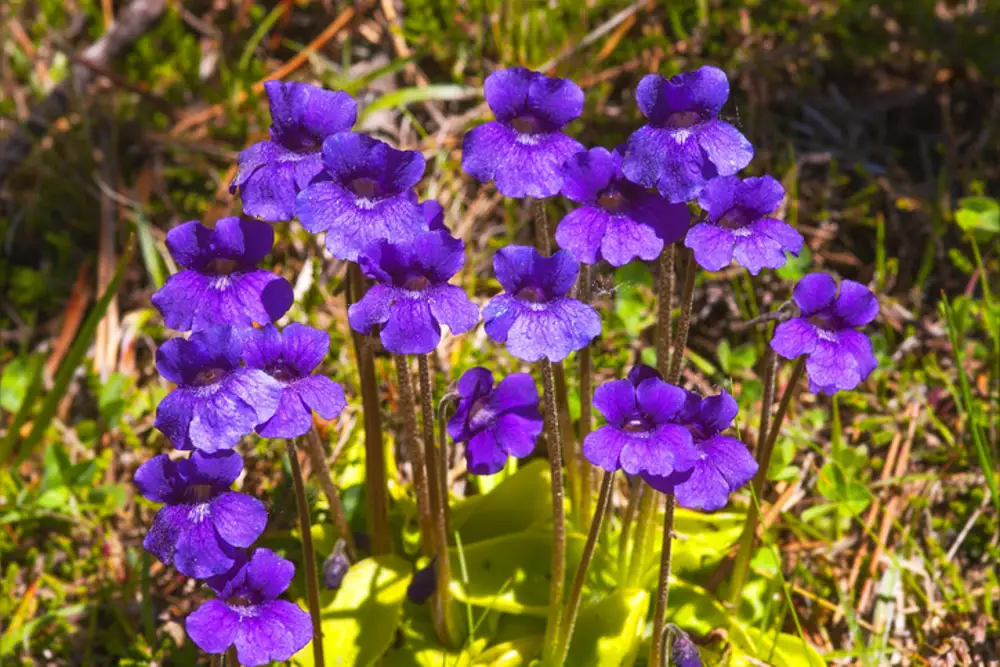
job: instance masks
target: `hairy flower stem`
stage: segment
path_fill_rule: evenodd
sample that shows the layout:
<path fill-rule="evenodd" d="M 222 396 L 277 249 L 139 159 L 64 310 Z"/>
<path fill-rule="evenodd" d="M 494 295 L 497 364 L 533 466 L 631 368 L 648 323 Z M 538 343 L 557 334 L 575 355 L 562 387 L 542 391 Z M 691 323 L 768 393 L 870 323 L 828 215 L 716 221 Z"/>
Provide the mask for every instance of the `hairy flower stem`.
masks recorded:
<path fill-rule="evenodd" d="M 775 443 L 795 392 L 805 370 L 805 356 L 801 356 L 797 361 L 779 402 L 778 409 L 771 424 L 768 428 L 763 414 L 761 421 L 761 431 L 758 436 L 756 458 L 759 468 L 752 481 L 753 492 L 758 501 L 762 495 Z M 751 503 L 748 509 L 730 579 L 729 601 L 734 604 L 738 602 L 749 573 L 749 569 L 759 516 L 758 503 Z M 776 364 L 772 363 L 769 369 L 772 399 L 777 372 Z M 776 356 L 771 352 L 775 362 Z"/>
<path fill-rule="evenodd" d="M 292 473 L 294 492 L 303 552 L 303 575 L 305 580 L 308 604 L 313 626 L 313 646 L 314 664 L 318 667 L 323 667 L 324 661 L 319 595 L 318 573 L 312 537 L 308 503 L 302 471 L 299 462 L 297 449 L 293 441 L 288 440 L 288 454 Z"/>
<path fill-rule="evenodd" d="M 591 430 L 592 400 L 592 366 L 591 345 L 588 345 L 579 351 L 580 418 L 579 423 L 579 443 L 583 442 Z M 578 525 L 582 526 L 585 519 L 590 514 L 593 500 L 593 466 L 582 457 L 582 446 L 576 450 L 581 491 L 577 516 Z M 585 263 L 580 265 L 578 298 L 584 303 L 590 303 L 592 287 L 591 267 Z"/>
<path fill-rule="evenodd" d="M 614 473 L 604 472 L 596 506 L 579 566 L 578 566 L 563 619 L 562 635 L 556 664 L 560 665 L 565 663 L 581 602 L 583 589 L 601 529 L 602 524 L 610 501 Z"/>
<path fill-rule="evenodd" d="M 674 534 L 674 519 L 676 499 L 673 492 L 667 492 L 665 496 L 665 506 L 661 558 L 653 622 L 653 632 L 648 663 L 652 667 L 662 667 L 665 654 L 664 650 L 666 613 L 669 604 L 670 578 L 672 563 L 672 542 Z M 696 264 L 692 253 L 688 252 L 683 292 L 681 303 L 681 312 L 676 341 L 672 354 L 667 381 L 672 384 L 679 383 L 690 324 L 690 319 L 693 306 L 693 292 L 696 270 Z"/>
<path fill-rule="evenodd" d="M 226 651 L 226 656 L 225 663 L 226 667 L 240 667 L 240 664 L 237 655 L 236 647 L 232 646 Z"/>
<path fill-rule="evenodd" d="M 543 396 L 545 411 L 545 431 L 550 466 L 553 521 L 553 536 L 551 578 L 549 600 L 549 611 L 543 647 L 543 663 L 547 665 L 557 665 L 556 658 L 559 646 L 565 575 L 566 543 L 564 498 L 562 474 L 562 456 L 558 413 L 556 402 L 552 364 L 545 358 L 540 362 L 543 385 Z"/>
<path fill-rule="evenodd" d="M 335 527 L 341 538 L 345 539 L 347 558 L 352 562 L 356 562 L 357 554 L 352 532 L 349 525 L 339 492 L 333 481 L 319 434 L 314 426 L 307 433 L 305 438 L 306 450 L 310 458 L 314 476 L 317 478 L 326 498 L 332 514 Z"/>
<path fill-rule="evenodd" d="M 448 498 L 445 483 L 441 478 L 444 471 L 441 463 L 444 453 L 438 446 L 435 437 L 433 391 L 428 355 L 418 355 L 418 361 L 424 450 L 426 462 L 435 546 L 437 581 L 433 610 L 435 627 L 442 643 L 451 648 L 456 647 L 459 642 L 450 593 L 451 570 L 448 550 L 447 527 Z"/>
<path fill-rule="evenodd" d="M 400 408 L 403 414 L 404 440 L 412 470 L 414 491 L 416 496 L 420 530 L 424 555 L 431 557 L 436 553 L 436 544 L 426 472 L 427 465 L 421 444 L 418 439 L 418 430 L 415 406 L 415 398 L 407 360 L 404 355 L 393 354 L 393 359 L 396 366 Z"/>
<path fill-rule="evenodd" d="M 365 434 L 365 490 L 368 522 L 371 533 L 371 543 L 374 556 L 389 553 L 392 549 L 388 519 L 388 481 L 382 431 L 381 408 L 376 377 L 373 352 L 362 335 L 352 330 L 351 336 L 359 371 Z M 365 289 L 364 277 L 359 266 L 351 262 L 348 266 L 348 278 L 346 291 L 348 306 L 355 303 L 363 296 Z"/>
<path fill-rule="evenodd" d="M 675 246 L 671 244 L 664 247 L 659 259 L 659 272 L 657 285 L 658 307 L 656 349 L 657 357 L 657 368 L 661 375 L 666 377 L 669 367 L 672 336 L 672 325 L 671 320 L 673 307 L 675 274 Z"/>

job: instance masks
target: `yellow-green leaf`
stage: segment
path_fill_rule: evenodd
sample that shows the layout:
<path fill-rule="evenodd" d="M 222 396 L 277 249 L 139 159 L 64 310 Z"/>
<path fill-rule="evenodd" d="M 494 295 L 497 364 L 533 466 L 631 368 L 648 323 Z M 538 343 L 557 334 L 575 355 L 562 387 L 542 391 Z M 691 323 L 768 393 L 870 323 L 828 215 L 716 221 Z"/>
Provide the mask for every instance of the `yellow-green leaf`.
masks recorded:
<path fill-rule="evenodd" d="M 642 630 L 649 607 L 650 597 L 647 591 L 640 589 L 619 589 L 612 594 L 583 608 L 577 621 L 570 646 L 566 665 L 599 665 L 603 667 L 629 666 L 634 662 L 640 645 Z"/>

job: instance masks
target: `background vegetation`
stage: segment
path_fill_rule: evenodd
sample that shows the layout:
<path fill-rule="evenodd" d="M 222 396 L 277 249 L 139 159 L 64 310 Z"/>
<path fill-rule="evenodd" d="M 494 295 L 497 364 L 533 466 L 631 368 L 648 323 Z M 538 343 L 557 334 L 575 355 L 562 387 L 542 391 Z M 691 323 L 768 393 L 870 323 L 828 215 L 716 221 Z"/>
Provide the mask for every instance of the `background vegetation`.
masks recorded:
<path fill-rule="evenodd" d="M 174 268 L 163 244 L 165 231 L 187 219 L 210 220 L 237 210 L 228 190 L 237 151 L 264 136 L 270 118 L 258 82 L 281 67 L 289 77 L 347 90 L 360 100 L 363 130 L 427 155 L 426 196 L 440 199 L 453 232 L 467 241 L 464 282 L 481 301 L 496 291 L 490 266 L 494 248 L 529 236 L 526 211 L 464 177 L 459 166 L 460 139 L 467 127 L 488 114 L 481 100 L 481 80 L 497 66 L 521 64 L 571 77 L 586 90 L 586 111 L 570 129 L 584 144 L 614 146 L 639 125 L 633 87 L 646 71 L 670 74 L 712 62 L 729 72 L 734 92 L 724 112 L 758 148 L 750 172 L 774 174 L 789 192 L 785 217 L 804 234 L 810 253 L 776 273 L 753 278 L 736 267 L 697 284 L 687 383 L 702 389 L 731 384 L 745 415 L 756 415 L 766 333 L 737 325 L 789 299 L 789 284 L 811 265 L 874 286 L 883 304 L 874 339 L 881 366 L 861 389 L 832 400 L 804 393 L 780 440 L 762 508 L 768 531 L 738 616 L 755 632 L 801 634 L 835 664 L 988 665 L 998 660 L 1000 530 L 996 481 L 1000 456 L 1000 208 L 992 197 L 1000 196 L 1000 5 L 976 0 L 672 0 L 668 2 L 444 0 L 370 3 L 208 0 L 168 3 L 162 18 L 112 65 L 97 72 L 16 169 L 0 177 L 0 231 L 0 664 L 194 664 L 181 620 L 200 600 L 195 584 L 149 558 L 140 543 L 156 509 L 133 492 L 134 468 L 168 444 L 152 427 L 153 409 L 169 388 L 153 370 L 153 353 L 167 334 L 148 297 Z M 80 50 L 101 36 L 125 5 L 107 1 L 9 0 L 0 7 L 0 145 L 73 69 Z M 334 340 L 325 372 L 345 386 L 351 405 L 336 422 L 319 425 L 331 444 L 349 508 L 359 507 L 363 446 L 358 390 L 342 297 L 343 267 L 297 226 L 279 225 L 273 263 L 293 281 L 298 299 L 290 318 L 330 329 Z M 594 357 L 600 381 L 614 378 L 650 349 L 653 295 L 648 270 L 638 264 L 598 275 L 606 332 Z M 718 587 L 741 523 L 740 504 L 731 512 L 689 519 L 680 571 L 696 588 L 685 623 L 714 656 L 724 650 L 725 609 L 695 596 Z M 247 455 L 247 488 L 270 505 L 268 543 L 292 550 L 293 507 L 282 449 L 261 439 Z M 511 371 L 516 363 L 477 332 L 441 347 L 439 391 L 474 364 Z M 408 626 L 385 640 L 394 664 L 432 664 L 405 661 L 427 630 Z M 457 461 L 453 492 L 477 497 L 503 479 L 467 480 Z M 379 360 L 380 379 L 390 393 L 392 365 Z M 410 502 L 403 483 L 390 490 L 400 507 Z M 391 392 L 383 407 L 389 421 L 397 416 Z M 314 511 L 323 525 L 325 503 L 316 492 Z M 777 646 L 764 661 L 786 664 Z M 485 624 L 479 635 L 508 631 Z"/>

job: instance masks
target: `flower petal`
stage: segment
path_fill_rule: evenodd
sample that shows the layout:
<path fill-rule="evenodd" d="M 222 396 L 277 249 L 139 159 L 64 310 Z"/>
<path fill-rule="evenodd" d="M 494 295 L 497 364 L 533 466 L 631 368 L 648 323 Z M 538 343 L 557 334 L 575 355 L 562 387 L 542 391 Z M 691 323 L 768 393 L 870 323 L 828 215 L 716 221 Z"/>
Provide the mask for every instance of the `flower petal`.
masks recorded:
<path fill-rule="evenodd" d="M 637 223 L 647 226 L 652 229 L 660 240 L 665 244 L 673 243 L 683 238 L 688 229 L 692 215 L 686 204 L 680 203 L 671 203 L 656 193 L 643 193 L 631 200 L 628 210 L 628 215 Z"/>
<path fill-rule="evenodd" d="M 287 387 L 284 391 L 276 411 L 269 419 L 257 425 L 255 429 L 258 434 L 264 437 L 289 439 L 301 436 L 308 432 L 313 425 L 312 412 L 299 395 L 293 388 Z"/>
<path fill-rule="evenodd" d="M 552 77 L 536 74 L 528 89 L 527 106 L 531 116 L 542 123 L 543 128 L 551 131 L 561 128 L 582 114 L 584 102 L 584 94 L 578 85 L 569 79 Z"/>
<path fill-rule="evenodd" d="M 850 280 L 842 280 L 840 286 L 840 291 L 834 305 L 834 312 L 845 324 L 854 327 L 860 327 L 872 322 L 879 313 L 879 303 L 877 297 L 866 285 Z"/>
<path fill-rule="evenodd" d="M 737 180 L 738 185 L 735 189 L 740 206 L 747 211 L 747 216 L 751 219 L 766 217 L 773 213 L 780 207 L 785 195 L 785 191 L 781 183 L 769 175 L 759 177 L 749 177 L 741 181 Z"/>
<path fill-rule="evenodd" d="M 157 407 L 153 426 L 163 433 L 176 449 L 189 449 L 193 447 L 189 434 L 189 429 L 194 413 L 195 408 L 200 401 L 195 396 L 183 389 L 176 389 L 166 395 Z"/>
<path fill-rule="evenodd" d="M 388 319 L 381 331 L 380 338 L 386 349 L 395 354 L 427 354 L 434 350 L 440 341 L 441 335 L 440 326 L 432 314 L 429 304 L 422 299 L 400 298 L 393 305 Z"/>
<path fill-rule="evenodd" d="M 484 329 L 488 336 L 497 343 L 506 343 L 511 329 L 522 312 L 523 308 L 519 301 L 508 294 L 499 294 L 491 299 L 483 309 L 482 314 Z"/>
<path fill-rule="evenodd" d="M 194 484 L 208 485 L 217 490 L 227 490 L 239 476 L 243 468 L 243 459 L 237 452 L 230 450 L 224 450 L 211 455 L 200 451 L 194 451 L 186 461 L 190 464 L 186 474 L 189 483 Z"/>
<path fill-rule="evenodd" d="M 534 450 L 537 440 L 544 428 L 543 421 L 535 406 L 535 415 L 529 416 L 512 412 L 500 415 L 497 420 L 495 426 L 492 430 L 496 433 L 496 438 L 500 447 L 506 454 L 520 458 L 528 457 Z"/>
<path fill-rule="evenodd" d="M 274 326 L 270 324 L 260 329 L 250 329 L 244 333 L 242 352 L 243 360 L 248 367 L 264 370 L 279 362 L 282 356 L 282 333 Z"/>
<path fill-rule="evenodd" d="M 719 432 L 723 431 L 730 426 L 737 415 L 739 409 L 736 401 L 726 390 L 721 390 L 719 394 L 707 397 L 701 402 L 698 415 L 698 422 L 705 428 Z"/>
<path fill-rule="evenodd" d="M 508 456 L 502 449 L 498 440 L 498 433 L 495 429 L 489 428 L 474 435 L 468 442 L 466 446 L 466 452 L 467 468 L 470 473 L 478 475 L 492 475 L 501 470 L 505 466 Z"/>
<path fill-rule="evenodd" d="M 715 511 L 724 507 L 728 503 L 730 491 L 729 483 L 721 473 L 707 458 L 695 464 L 691 471 L 679 477 L 675 477 L 673 488 L 677 502 L 680 506 L 691 509 L 699 509 L 705 511 Z"/>
<path fill-rule="evenodd" d="M 343 91 L 331 91 L 312 85 L 295 82 L 267 81 L 264 86 L 269 102 L 272 119 L 272 133 L 277 141 L 288 142 L 289 147 L 296 149 L 336 133 L 349 130 L 355 124 L 357 113 L 357 104 L 350 95 Z"/>
<path fill-rule="evenodd" d="M 679 74 L 669 79 L 657 74 L 647 74 L 640 82 L 636 91 L 636 99 L 642 113 L 654 123 L 662 123 L 667 121 L 671 114 L 687 111 L 692 111 L 704 116 L 716 116 L 729 96 L 729 85 L 727 77 L 721 69 L 710 66 L 702 66 L 696 70 Z"/>
<path fill-rule="evenodd" d="M 343 387 L 328 377 L 321 375 L 312 375 L 296 382 L 292 388 L 306 405 L 317 413 L 325 420 L 333 420 L 341 413 L 346 406 L 346 400 Z"/>
<path fill-rule="evenodd" d="M 298 323 L 291 323 L 282 330 L 282 358 L 289 364 L 302 376 L 306 376 L 315 370 L 327 355 L 330 347 L 330 337 L 329 332 L 317 329 Z"/>
<path fill-rule="evenodd" d="M 188 331 L 192 329 L 198 306 L 209 287 L 209 278 L 193 270 L 182 270 L 168 278 L 164 285 L 152 295 L 151 301 L 164 318 L 164 326 L 180 331 Z"/>
<path fill-rule="evenodd" d="M 530 141 L 521 136 L 507 144 L 495 169 L 494 179 L 497 190 L 505 196 L 516 198 L 530 197 L 540 199 L 558 194 L 562 186 L 562 168 L 565 161 L 584 148 L 578 141 L 559 132 L 530 135 Z"/>
<path fill-rule="evenodd" d="M 236 396 L 228 392 L 218 391 L 208 399 L 200 402 L 194 407 L 193 415 L 188 433 L 192 446 L 203 451 L 210 453 L 234 447 L 244 435 L 251 433 L 256 425 L 262 421 L 253 408 Z"/>
<path fill-rule="evenodd" d="M 596 205 L 601 191 L 609 186 L 616 175 L 617 169 L 616 160 L 608 150 L 602 147 L 596 147 L 589 150 L 576 153 L 565 162 L 562 168 L 563 182 L 561 190 L 561 194 L 572 201 L 582 204 Z"/>
<path fill-rule="evenodd" d="M 741 182 L 738 176 L 718 176 L 709 181 L 699 195 L 698 202 L 699 207 L 706 212 L 708 220 L 715 223 L 720 222 L 738 203 L 737 193 Z"/>
<path fill-rule="evenodd" d="M 208 516 L 208 512 L 194 507 L 190 510 L 187 523 L 180 531 L 176 545 L 173 564 L 180 573 L 195 578 L 202 579 L 227 572 L 235 562 L 234 557 L 236 552 L 229 545 L 222 541 L 215 528 L 214 523 Z"/>
<path fill-rule="evenodd" d="M 800 308 L 805 316 L 809 316 L 826 308 L 833 303 L 837 293 L 837 284 L 830 275 L 822 273 L 813 273 L 805 276 L 797 283 L 793 291 L 793 299 Z"/>
<path fill-rule="evenodd" d="M 642 224 L 625 215 L 616 215 L 611 217 L 601 244 L 601 256 L 613 266 L 620 267 L 630 262 L 637 257 L 646 261 L 651 261 L 657 259 L 662 251 L 664 242 L 652 227 Z"/>
<path fill-rule="evenodd" d="M 630 380 L 614 380 L 601 385 L 594 391 L 593 405 L 611 425 L 621 426 L 636 413 L 637 408 L 636 395 L 636 389 Z"/>
<path fill-rule="evenodd" d="M 614 472 L 621 468 L 620 457 L 623 450 L 629 442 L 628 436 L 611 425 L 605 425 L 587 435 L 584 440 L 582 450 L 585 458 L 592 464 L 608 472 Z"/>
<path fill-rule="evenodd" d="M 591 307 L 576 300 L 566 298 L 552 303 L 542 310 L 523 309 L 509 330 L 506 341 L 508 352 L 523 361 L 534 362 L 544 358 L 554 362 L 562 361 L 572 352 L 584 347 L 601 333 L 601 319 Z"/>
<path fill-rule="evenodd" d="M 719 271 L 729 266 L 733 258 L 736 239 L 732 231 L 724 227 L 708 223 L 702 223 L 694 226 L 688 231 L 683 244 L 693 251 L 695 260 L 701 267 L 709 271 Z"/>
<path fill-rule="evenodd" d="M 233 643 L 240 625 L 240 616 L 217 598 L 206 602 L 188 616 L 185 622 L 187 632 L 192 641 L 202 650 L 210 654 L 220 654 L 227 650 Z"/>
<path fill-rule="evenodd" d="M 448 326 L 453 335 L 465 333 L 475 327 L 479 320 L 480 312 L 478 307 L 468 297 L 464 289 L 454 285 L 442 284 L 425 291 L 425 297 L 429 306 L 431 314 L 440 322 Z"/>
<path fill-rule="evenodd" d="M 675 449 L 680 451 L 684 460 L 689 461 L 694 458 L 688 453 L 692 448 L 691 434 L 685 427 L 671 424 L 665 424 L 648 434 L 637 434 L 625 433 L 626 443 L 621 451 L 620 458 L 621 467 L 626 473 L 634 475 L 642 473 L 659 476 L 669 475 L 675 471 L 674 463 L 677 458 L 674 451 Z"/>
<path fill-rule="evenodd" d="M 498 413 L 526 408 L 533 408 L 537 412 L 539 401 L 539 394 L 533 377 L 526 373 L 513 373 L 500 381 L 488 402 L 489 408 Z"/>
<path fill-rule="evenodd" d="M 274 660 L 284 660 L 290 658 L 295 652 L 291 636 L 279 619 L 268 616 L 261 615 L 257 616 L 243 616 L 234 643 L 237 650 L 237 657 L 241 665 L 248 667 L 259 667 L 270 664 Z"/>
<path fill-rule="evenodd" d="M 286 590 L 291 583 L 295 572 L 295 566 L 292 562 L 277 555 L 268 548 L 257 548 L 250 559 L 246 573 L 248 586 L 259 595 L 262 600 L 273 600 Z"/>
<path fill-rule="evenodd" d="M 754 155 L 754 149 L 750 142 L 732 125 L 724 121 L 714 119 L 698 126 L 696 132 L 697 142 L 715 168 L 718 174 L 723 176 L 736 174 L 750 163 Z"/>
<path fill-rule="evenodd" d="M 389 319 L 395 299 L 396 290 L 382 285 L 373 285 L 357 303 L 351 305 L 348 311 L 348 320 L 353 330 L 367 335 L 376 324 L 383 324 Z"/>
<path fill-rule="evenodd" d="M 255 411 L 257 420 L 254 425 L 268 419 L 274 414 L 283 393 L 283 385 L 262 370 L 249 368 L 241 368 L 234 371 L 224 383 L 221 390 L 230 393 L 240 399 Z"/>
<path fill-rule="evenodd" d="M 526 112 L 528 100 L 528 94 L 532 83 L 539 74 L 522 67 L 513 67 L 492 72 L 486 79 L 484 83 L 484 96 L 490 108 L 498 119 L 502 121 L 511 121 Z"/>
<path fill-rule="evenodd" d="M 804 354 L 812 353 L 819 339 L 816 328 L 804 318 L 793 318 L 776 326 L 770 345 L 772 349 L 783 358 L 792 359 Z"/>
<path fill-rule="evenodd" d="M 290 639 L 293 654 L 306 646 L 313 637 L 312 623 L 309 614 L 294 603 L 284 600 L 275 600 L 261 607 L 261 613 L 278 621 L 283 625 Z M 279 660 L 286 660 L 292 656 L 273 658 Z"/>
<path fill-rule="evenodd" d="M 250 148 L 239 155 L 238 160 L 239 169 L 230 190 L 238 186 L 244 214 L 270 222 L 290 220 L 295 216 L 295 199 L 301 187 L 299 182 L 309 180 L 322 172 L 323 167 L 319 152 L 302 156 L 285 151 L 271 158 L 269 162 L 251 171 L 247 168 L 253 163 L 244 156 L 255 147 Z"/>
<path fill-rule="evenodd" d="M 870 374 L 877 368 L 878 362 L 874 355 L 870 339 L 863 333 L 851 330 L 840 331 L 839 338 L 839 343 L 856 361 L 861 382 L 865 381 Z"/>
<path fill-rule="evenodd" d="M 736 438 L 718 435 L 699 443 L 711 463 L 725 479 L 728 484 L 730 492 L 735 491 L 751 480 L 758 470 L 758 465 L 745 444 Z"/>
<path fill-rule="evenodd" d="M 173 563 L 177 542 L 183 529 L 187 526 L 189 505 L 168 505 L 161 508 L 157 514 L 143 541 L 143 547 L 165 564 L 169 566 Z"/>
<path fill-rule="evenodd" d="M 611 217 L 604 209 L 594 206 L 584 206 L 568 213 L 559 224 L 556 230 L 555 239 L 560 248 L 570 252 L 577 261 L 588 264 L 594 264 L 599 261 L 602 241 L 610 221 Z"/>
<path fill-rule="evenodd" d="M 685 391 L 679 387 L 667 383 L 657 378 L 652 378 L 641 382 L 635 390 L 636 400 L 639 410 L 655 423 L 660 424 L 668 422 L 674 419 L 684 407 L 686 399 Z"/>
<path fill-rule="evenodd" d="M 823 388 L 823 393 L 831 394 L 844 390 L 853 390 L 862 382 L 862 376 L 858 361 L 850 348 L 843 346 L 838 342 L 820 339 L 814 350 L 808 357 L 806 364 L 806 371 L 811 383 Z"/>
<path fill-rule="evenodd" d="M 463 139 L 462 150 L 462 168 L 464 172 L 482 183 L 487 183 L 494 180 L 499 166 L 504 160 L 508 150 L 516 140 L 516 133 L 511 129 L 496 121 L 485 123 L 474 128 L 466 133 Z"/>
<path fill-rule="evenodd" d="M 763 233 L 759 227 L 761 220 L 749 227 L 738 230 L 733 234 L 735 241 L 733 256 L 737 263 L 745 268 L 753 275 L 758 275 L 763 268 L 778 268 L 784 265 L 786 261 L 785 253 L 780 242 Z"/>
<path fill-rule="evenodd" d="M 245 494 L 233 492 L 225 492 L 210 502 L 210 508 L 216 531 L 222 540 L 233 547 L 248 548 L 258 539 L 265 529 L 267 521 L 267 510 L 262 502 Z"/>
<path fill-rule="evenodd" d="M 141 495 L 151 501 L 161 503 L 175 503 L 181 498 L 175 487 L 183 481 L 178 479 L 174 463 L 165 455 L 158 455 L 149 460 L 137 469 L 134 476 L 134 484 Z"/>

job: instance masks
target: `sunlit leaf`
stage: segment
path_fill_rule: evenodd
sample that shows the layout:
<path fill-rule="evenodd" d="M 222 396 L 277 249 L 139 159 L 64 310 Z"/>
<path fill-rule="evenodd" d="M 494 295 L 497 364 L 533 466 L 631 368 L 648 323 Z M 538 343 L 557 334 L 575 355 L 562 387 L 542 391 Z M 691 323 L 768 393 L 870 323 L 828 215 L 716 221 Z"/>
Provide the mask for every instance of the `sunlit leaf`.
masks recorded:
<path fill-rule="evenodd" d="M 612 594 L 581 609 L 569 649 L 567 665 L 597 665 L 609 667 L 633 664 L 640 645 L 642 630 L 650 604 L 650 596 L 647 591 L 639 589 L 619 589 Z"/>
<path fill-rule="evenodd" d="M 458 530 L 465 545 L 494 537 L 522 532 L 534 525 L 550 522 L 552 514 L 551 504 L 550 475 L 547 461 L 535 460 L 520 469 L 485 496 L 473 497 L 457 505 L 452 514 L 452 528 Z"/>
<path fill-rule="evenodd" d="M 761 633 L 756 627 L 744 627 L 741 632 L 731 633 L 733 653 L 730 665 L 734 667 L 753 667 L 763 662 L 774 667 L 824 667 L 827 663 L 815 648 L 796 635 L 771 632 Z"/>

